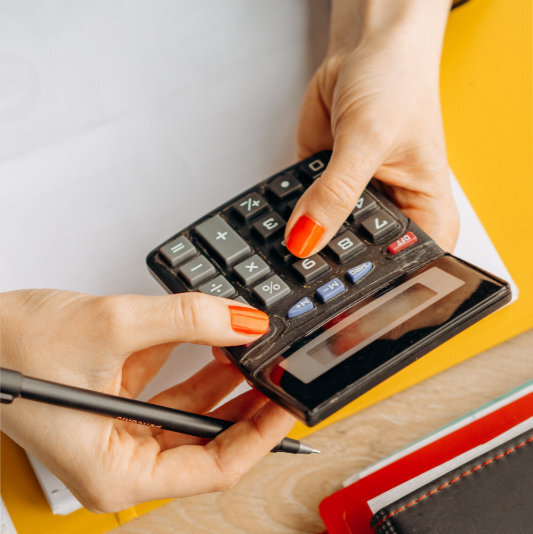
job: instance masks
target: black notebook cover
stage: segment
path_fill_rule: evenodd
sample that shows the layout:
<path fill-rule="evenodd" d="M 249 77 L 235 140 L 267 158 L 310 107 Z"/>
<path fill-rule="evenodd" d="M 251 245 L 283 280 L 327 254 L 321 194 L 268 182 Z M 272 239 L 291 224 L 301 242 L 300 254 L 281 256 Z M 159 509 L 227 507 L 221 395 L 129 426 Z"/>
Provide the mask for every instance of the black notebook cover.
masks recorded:
<path fill-rule="evenodd" d="M 380 510 L 372 517 L 371 526 L 377 534 L 533 534 L 533 430 L 524 433 L 451 471 Z"/>

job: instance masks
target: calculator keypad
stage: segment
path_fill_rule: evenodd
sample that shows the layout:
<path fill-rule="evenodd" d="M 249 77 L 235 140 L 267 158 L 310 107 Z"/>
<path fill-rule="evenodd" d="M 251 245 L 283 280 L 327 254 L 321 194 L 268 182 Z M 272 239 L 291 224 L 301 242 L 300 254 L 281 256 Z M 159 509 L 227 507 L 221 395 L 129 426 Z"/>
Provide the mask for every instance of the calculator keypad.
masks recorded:
<path fill-rule="evenodd" d="M 321 253 L 302 259 L 293 256 L 284 245 L 283 234 L 288 219 L 305 188 L 320 176 L 329 161 L 328 153 L 320 153 L 263 182 L 238 198 L 227 203 L 198 224 L 191 226 L 157 249 L 162 261 L 176 282 L 172 290 L 183 291 L 182 287 L 212 295 L 225 297 L 265 309 L 271 318 L 272 328 L 278 332 L 300 324 L 329 317 L 332 308 L 342 306 L 346 295 L 362 296 L 372 284 L 401 274 L 397 258 L 403 258 L 411 248 L 422 244 L 416 232 L 407 232 L 406 218 L 381 199 L 377 190 L 371 186 L 363 192 L 352 213 Z M 251 347 L 235 349 L 235 354 L 245 354 Z"/>

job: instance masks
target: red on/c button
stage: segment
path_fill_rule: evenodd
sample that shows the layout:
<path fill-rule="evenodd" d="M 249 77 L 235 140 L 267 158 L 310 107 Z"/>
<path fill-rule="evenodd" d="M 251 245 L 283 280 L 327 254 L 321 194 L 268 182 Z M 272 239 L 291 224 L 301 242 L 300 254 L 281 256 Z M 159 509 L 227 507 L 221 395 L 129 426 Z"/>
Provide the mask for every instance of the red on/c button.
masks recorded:
<path fill-rule="evenodd" d="M 388 246 L 388 253 L 392 254 L 396 254 L 405 249 L 417 243 L 418 239 L 412 232 L 408 232 Z"/>

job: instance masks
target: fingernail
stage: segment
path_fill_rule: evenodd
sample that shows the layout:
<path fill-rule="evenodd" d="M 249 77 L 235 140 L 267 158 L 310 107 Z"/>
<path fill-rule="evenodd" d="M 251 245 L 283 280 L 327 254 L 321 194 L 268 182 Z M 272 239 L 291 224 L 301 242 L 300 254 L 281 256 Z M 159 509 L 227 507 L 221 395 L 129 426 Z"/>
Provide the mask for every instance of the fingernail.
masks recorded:
<path fill-rule="evenodd" d="M 286 242 L 287 249 L 294 255 L 301 258 L 307 257 L 316 245 L 323 235 L 325 231 L 324 227 L 312 219 L 305 215 L 303 215 L 297 220 L 290 233 Z"/>
<path fill-rule="evenodd" d="M 261 311 L 253 308 L 238 306 L 229 306 L 229 308 L 231 319 L 231 327 L 235 332 L 252 335 L 263 334 L 268 331 L 269 321 L 268 315 Z"/>

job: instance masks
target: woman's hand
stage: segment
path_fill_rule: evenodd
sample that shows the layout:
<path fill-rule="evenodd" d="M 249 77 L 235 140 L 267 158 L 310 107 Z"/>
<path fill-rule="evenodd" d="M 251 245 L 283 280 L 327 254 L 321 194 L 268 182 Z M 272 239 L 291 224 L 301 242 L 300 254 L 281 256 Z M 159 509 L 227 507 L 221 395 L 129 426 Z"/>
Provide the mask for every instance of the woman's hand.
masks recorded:
<path fill-rule="evenodd" d="M 353 209 L 364 188 L 373 176 L 381 181 L 387 193 L 403 211 L 445 249 L 452 250 L 457 237 L 459 220 L 451 192 L 439 100 L 439 66 L 443 34 L 451 2 L 447 0 L 396 0 L 392 2 L 373 0 L 333 0 L 330 42 L 327 57 L 314 76 L 307 91 L 301 112 L 298 134 L 299 159 L 324 149 L 334 149 L 327 171 L 305 192 L 287 223 L 286 238 L 287 247 L 296 256 L 305 257 L 317 252 L 330 240 Z"/>
<path fill-rule="evenodd" d="M 61 478 L 82 504 L 93 511 L 116 511 L 146 500 L 185 496 L 228 488 L 285 436 L 295 421 L 292 416 L 253 389 L 212 412 L 214 407 L 244 379 L 235 367 L 214 361 L 186 381 L 151 398 L 153 403 L 239 422 L 211 441 L 68 409 L 20 399 L 2 407 L 2 429 Z M 171 351 L 179 341 L 223 346 L 250 343 L 268 330 L 268 317 L 260 311 L 227 300 L 196 293 L 157 297 L 131 295 L 98 297 L 63 291 L 35 290 L 0 294 L 0 351 L 3 367 L 12 368 L 30 376 L 134 399 L 165 362 Z"/>

